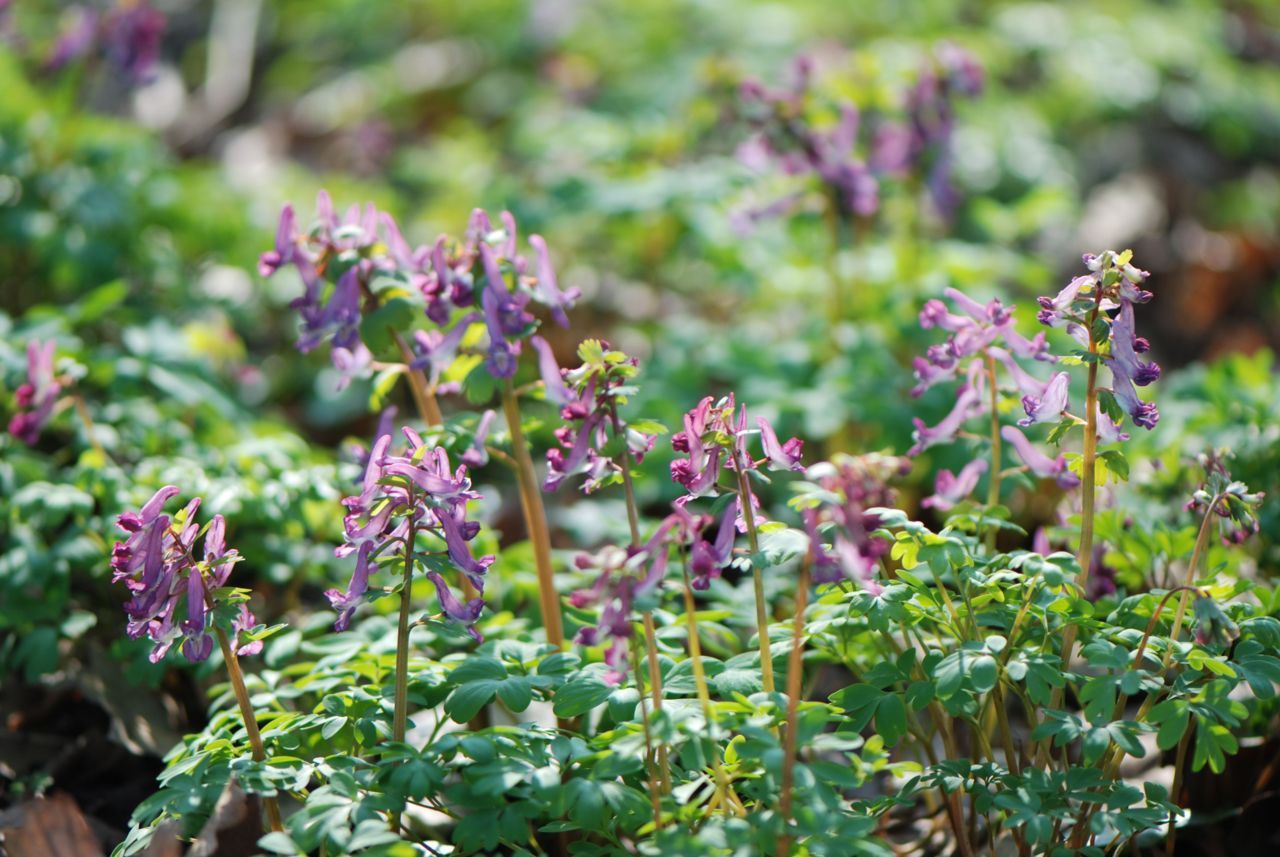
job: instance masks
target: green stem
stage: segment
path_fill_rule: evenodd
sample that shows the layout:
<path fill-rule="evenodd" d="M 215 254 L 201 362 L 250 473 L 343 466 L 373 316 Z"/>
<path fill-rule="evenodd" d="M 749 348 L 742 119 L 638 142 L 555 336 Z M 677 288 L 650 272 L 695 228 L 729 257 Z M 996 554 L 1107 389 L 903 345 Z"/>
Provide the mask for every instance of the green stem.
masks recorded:
<path fill-rule="evenodd" d="M 639 644 L 633 632 L 631 643 L 631 652 L 636 685 L 639 696 L 638 701 L 646 751 L 645 758 L 646 777 L 653 815 L 655 829 L 662 829 L 661 795 L 662 794 L 653 763 L 654 753 L 652 737 L 644 695 L 644 686 L 639 655 Z"/>
<path fill-rule="evenodd" d="M 1176 753 L 1174 765 L 1174 777 L 1169 797 L 1171 802 L 1177 807 L 1179 803 L 1185 760 L 1192 734 L 1192 730 L 1189 725 L 1179 742 Z M 1166 844 L 1165 857 L 1174 857 L 1177 832 L 1177 814 L 1171 812 L 1169 822 L 1169 832 Z"/>
<path fill-rule="evenodd" d="M 1000 501 L 1000 476 L 1002 457 L 1002 442 L 998 409 L 997 375 L 994 358 L 987 354 L 987 370 L 990 392 L 991 428 L 991 453 L 992 459 L 987 502 L 988 512 L 998 506 Z M 985 544 L 988 552 L 994 552 L 999 528 L 992 526 L 985 535 Z"/>
<path fill-rule="evenodd" d="M 1083 450 L 1082 457 L 1081 512 L 1081 534 L 1077 560 L 1080 570 L 1075 581 L 1081 593 L 1085 592 L 1089 578 L 1093 547 L 1096 467 L 1097 449 L 1097 396 L 1098 346 L 1092 333 L 1099 311 L 1095 308 L 1091 313 L 1089 327 L 1090 333 L 1089 352 L 1092 358 L 1088 364 Z M 1068 669 L 1073 656 L 1078 629 L 1076 624 L 1068 624 L 1064 631 L 1060 658 L 1064 672 Z M 1048 709 L 1060 708 L 1064 692 L 1061 687 L 1053 691 Z M 1047 748 L 1048 738 L 1039 746 Z"/>
<path fill-rule="evenodd" d="M 406 737 L 408 701 L 407 697 L 411 599 L 415 544 L 417 527 L 412 514 L 410 514 L 404 548 L 404 561 L 398 620 L 394 685 L 393 741 L 404 743 Z M 397 834 L 400 830 L 400 812 L 393 812 L 391 816 L 391 828 Z M 414 488 L 409 488 L 409 507 L 414 508 Z"/>
<path fill-rule="evenodd" d="M 683 571 L 685 612 L 688 626 L 688 640 L 690 657 L 697 695 L 707 724 L 708 734 L 714 737 L 715 731 L 715 722 L 709 690 L 701 659 L 701 651 L 696 618 L 696 604 L 686 564 Z M 729 782 L 719 761 L 719 748 L 714 745 L 710 763 L 716 785 L 715 799 L 727 812 L 731 809 L 728 797 L 730 790 Z"/>
<path fill-rule="evenodd" d="M 214 629 L 227 669 L 228 676 L 242 716 L 254 760 L 261 762 L 266 758 L 265 749 L 244 680 L 243 673 L 234 649 L 230 644 L 225 631 L 215 624 Z M 274 797 L 263 797 L 262 802 L 270 829 L 275 832 L 283 831 L 282 820 L 278 804 Z"/>
<path fill-rule="evenodd" d="M 792 812 L 792 797 L 797 750 L 798 714 L 798 705 L 802 692 L 803 655 L 804 639 L 804 615 L 807 608 L 812 556 L 811 551 L 801 563 L 796 599 L 792 646 L 789 656 L 786 680 L 788 701 L 779 811 L 783 827 L 778 839 L 777 857 L 788 857 L 791 850 L 790 824 Z"/>
<path fill-rule="evenodd" d="M 656 643 L 656 631 L 651 610 L 646 610 L 641 612 L 651 693 L 655 712 L 661 712 L 663 699 L 662 682 Z M 639 546 L 641 539 L 639 529 L 639 517 L 628 453 L 624 451 L 621 464 L 624 488 L 632 545 Z M 667 749 L 665 743 L 660 743 L 657 752 L 661 785 L 664 793 L 670 793 L 670 773 Z M 615 412 L 614 417 L 615 430 L 619 426 Z M 637 683 L 643 698 L 643 688 L 637 678 Z"/>
<path fill-rule="evenodd" d="M 564 635 L 559 598 L 555 588 L 546 515 L 531 456 L 522 428 L 519 407 L 512 383 L 508 378 L 503 387 L 502 402 L 512 441 L 512 446 L 526 527 L 532 544 L 539 586 L 540 604 L 547 641 L 558 650 L 564 648 Z"/>
<path fill-rule="evenodd" d="M 746 524 L 748 540 L 751 556 L 759 648 L 761 661 L 763 688 L 766 693 L 775 692 L 775 685 L 769 637 L 769 628 L 767 608 L 764 589 L 763 572 L 757 561 L 759 550 L 757 533 L 754 520 L 754 512 L 749 485 L 747 480 L 745 463 L 739 460 L 735 453 L 735 465 L 737 470 L 738 490 L 741 514 Z"/>

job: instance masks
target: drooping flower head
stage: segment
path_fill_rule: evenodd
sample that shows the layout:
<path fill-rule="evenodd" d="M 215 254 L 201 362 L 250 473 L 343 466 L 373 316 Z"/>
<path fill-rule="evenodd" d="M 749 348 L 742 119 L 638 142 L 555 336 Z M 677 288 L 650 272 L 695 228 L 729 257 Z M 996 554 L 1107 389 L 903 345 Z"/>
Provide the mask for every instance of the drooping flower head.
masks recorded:
<path fill-rule="evenodd" d="M 145 635 L 155 643 L 149 659 L 157 663 L 177 640 L 182 640 L 181 651 L 190 662 L 204 661 L 211 654 L 214 641 L 209 632 L 221 603 L 240 605 L 231 625 L 232 638 L 237 641 L 237 654 L 248 655 L 261 651 L 262 641 L 239 642 L 239 634 L 253 629 L 257 623 L 247 606 L 244 593 L 222 591 L 229 579 L 232 565 L 241 558 L 236 550 L 225 546 L 225 519 L 216 514 L 204 532 L 202 556 L 197 560 L 195 544 L 202 531 L 194 518 L 202 500 L 194 497 L 176 519 L 162 512 L 166 503 L 180 492 L 176 486 L 164 486 L 137 512 L 122 513 L 116 523 L 127 537 L 114 545 L 112 557 L 113 582 L 123 582 L 132 595 L 126 606 L 128 636 L 135 639 Z"/>
<path fill-rule="evenodd" d="M 889 484 L 892 479 L 910 471 L 910 463 L 907 459 L 874 453 L 859 456 L 837 455 L 832 460 L 811 465 L 806 472 L 806 481 L 799 486 L 801 494 L 797 499 L 810 540 L 813 579 L 815 583 L 832 583 L 842 580 L 853 580 L 869 590 L 878 592 L 877 567 L 879 560 L 891 547 L 890 541 L 875 535 L 882 519 L 872 509 L 892 506 L 896 495 Z"/>
<path fill-rule="evenodd" d="M 1264 492 L 1250 492 L 1244 483 L 1233 479 L 1226 467 L 1226 461 L 1230 454 L 1225 451 L 1210 451 L 1199 456 L 1199 461 L 1206 473 L 1205 481 L 1195 492 L 1186 505 L 1186 509 L 1203 514 L 1211 511 L 1218 516 L 1221 540 L 1225 545 L 1240 544 L 1259 531 L 1260 527 L 1257 512 L 1265 497 Z"/>
<path fill-rule="evenodd" d="M 8 428 L 11 435 L 31 447 L 38 441 L 41 430 L 52 414 L 63 385 L 56 378 L 54 367 L 55 341 L 49 340 L 45 342 L 32 341 L 28 344 L 26 381 L 17 387 L 15 394 L 16 414 L 11 418 Z"/>
<path fill-rule="evenodd" d="M 415 554 L 425 553 L 447 559 L 447 564 L 466 576 L 476 591 L 482 594 L 488 567 L 495 561 L 493 556 L 474 557 L 468 543 L 479 534 L 479 524 L 466 520 L 467 502 L 480 497 L 472 488 L 465 465 L 453 470 L 444 448 L 428 448 L 411 428 L 402 429 L 409 445 L 399 454 L 390 453 L 391 436 L 380 436 L 371 450 L 361 493 L 342 500 L 348 511 L 344 519 L 345 543 L 334 551 L 340 557 L 356 554 L 356 567 L 345 591 L 332 589 L 324 593 L 338 614 L 335 629 L 347 630 L 355 610 L 369 591 L 370 579 L 380 557 L 396 557 L 401 570 L 410 527 L 422 539 L 434 534 L 441 548 L 431 553 L 420 540 L 415 546 Z M 464 626 L 475 639 L 481 639 L 473 626 L 485 604 L 480 597 L 464 602 L 455 595 L 435 565 L 429 564 L 426 576 L 434 583 L 445 619 Z"/>
<path fill-rule="evenodd" d="M 745 471 L 764 466 L 771 470 L 801 471 L 802 440 L 795 438 L 780 442 L 771 424 L 762 417 L 756 419 L 756 428 L 750 428 L 746 404 L 739 409 L 731 394 L 717 401 L 712 397 L 707 397 L 683 417 L 684 429 L 672 436 L 672 448 L 688 457 L 675 459 L 670 466 L 672 479 L 682 485 L 693 496 L 715 496 L 722 467 L 735 471 Z M 763 455 L 760 459 L 753 458 L 748 445 L 750 435 L 760 433 Z"/>
<path fill-rule="evenodd" d="M 1136 426 L 1153 429 L 1160 418 L 1157 406 L 1138 397 L 1134 386 L 1147 386 L 1160 377 L 1160 366 L 1137 356 L 1150 349 L 1147 340 L 1136 335 L 1134 305 L 1147 303 L 1153 294 L 1142 287 L 1150 274 L 1131 265 L 1132 251 L 1119 253 L 1109 250 L 1097 255 L 1087 254 L 1082 258 L 1089 273 L 1076 277 L 1054 297 L 1039 297 L 1041 323 L 1051 327 L 1063 327 L 1083 348 L 1097 353 L 1112 375 L 1112 387 L 1101 394 L 1105 412 L 1116 422 L 1125 414 Z M 1088 359 L 1093 359 L 1086 350 L 1081 352 Z"/>
<path fill-rule="evenodd" d="M 637 372 L 638 361 L 598 340 L 585 340 L 577 351 L 583 364 L 572 370 L 560 370 L 548 342 L 535 335 L 530 341 L 538 353 L 546 397 L 558 405 L 565 424 L 555 431 L 559 447 L 547 452 L 548 474 L 543 487 L 547 491 L 555 490 L 567 477 L 585 475 L 582 491 L 589 494 L 622 478 L 621 456 L 631 455 L 638 464 L 654 446 L 658 426 L 650 421 L 642 421 L 637 428 L 627 424 L 619 413 L 632 391 L 629 382 Z"/>

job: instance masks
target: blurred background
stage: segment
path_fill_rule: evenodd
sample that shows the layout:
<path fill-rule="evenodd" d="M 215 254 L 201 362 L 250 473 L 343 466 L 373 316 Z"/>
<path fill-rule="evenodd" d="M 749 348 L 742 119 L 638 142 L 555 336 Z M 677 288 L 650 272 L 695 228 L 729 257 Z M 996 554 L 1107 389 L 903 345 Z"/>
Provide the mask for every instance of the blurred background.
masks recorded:
<path fill-rule="evenodd" d="M 816 449 L 906 449 L 913 415 L 934 423 L 951 405 L 943 389 L 912 401 L 911 359 L 935 340 L 915 320 L 921 304 L 950 286 L 1015 302 L 1023 330 L 1034 331 L 1035 296 L 1054 293 L 1080 270 L 1080 253 L 1131 247 L 1155 294 L 1139 323 L 1166 375 L 1155 389 L 1164 419 L 1129 452 L 1171 497 L 1185 490 L 1193 454 L 1218 444 L 1237 450 L 1237 475 L 1276 497 L 1280 472 L 1280 390 L 1273 353 L 1280 344 L 1280 6 L 1268 0 L 838 3 L 815 0 L 567 0 L 371 3 L 366 0 L 126 0 L 76 3 L 0 0 L 0 398 L 7 409 L 24 370 L 27 341 L 50 338 L 91 409 L 100 449 L 71 416 L 58 419 L 33 450 L 5 438 L 0 453 L 0 663 L 19 682 L 6 684 L 3 778 L 10 795 L 78 777 L 95 822 L 117 831 L 149 788 L 160 755 L 206 708 L 198 680 L 147 664 L 143 649 L 121 639 L 106 567 L 115 514 L 172 481 L 226 514 L 262 598 L 293 610 L 348 574 L 331 555 L 341 527 L 333 509 L 355 471 L 345 444 L 370 435 L 385 393 L 359 381 L 340 393 L 327 354 L 295 352 L 297 278 L 258 276 L 257 255 L 271 247 L 281 204 L 292 200 L 305 220 L 321 187 L 342 207 L 367 200 L 394 215 L 413 244 L 462 231 L 473 207 L 514 212 L 524 232 L 545 234 L 562 281 L 585 294 L 555 346 L 567 362 L 580 338 L 603 336 L 643 361 L 636 411 L 672 424 L 704 395 L 731 391 Z M 784 91 L 803 55 L 825 100 L 856 104 L 867 134 L 906 114 L 919 83 L 951 49 L 967 51 L 981 68 L 981 90 L 953 102 L 942 183 L 894 176 L 880 183 L 877 204 L 838 223 L 834 245 L 821 192 L 750 155 L 740 93 L 745 80 Z M 30 735 L 82 735 L 94 705 L 109 712 L 94 766 L 53 767 Z M 558 545 L 593 544 L 618 529 L 608 501 L 556 511 Z M 902 490 L 908 508 L 931 489 L 934 469 L 964 463 L 964 449 L 928 455 Z M 645 468 L 641 499 L 653 509 L 674 495 L 661 452 Z M 1275 569 L 1280 515 L 1264 508 L 1259 567 Z M 832 270 L 848 291 L 840 316 L 828 311 Z M 136 789 L 110 787 L 124 765 L 141 766 Z M 1050 515 L 1048 502 L 1023 506 L 1028 526 Z M 129 692 L 139 683 L 166 690 L 150 698 Z"/>

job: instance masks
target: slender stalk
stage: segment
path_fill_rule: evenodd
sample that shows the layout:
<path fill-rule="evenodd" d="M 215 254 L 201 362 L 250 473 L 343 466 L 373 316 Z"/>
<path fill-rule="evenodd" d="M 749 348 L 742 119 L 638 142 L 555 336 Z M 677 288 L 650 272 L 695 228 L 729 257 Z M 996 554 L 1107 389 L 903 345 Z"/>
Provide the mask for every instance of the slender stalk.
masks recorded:
<path fill-rule="evenodd" d="M 792 797 L 797 750 L 798 714 L 798 705 L 802 692 L 803 655 L 804 639 L 804 615 L 808 605 L 808 594 L 812 556 L 810 552 L 801 563 L 796 599 L 792 646 L 789 656 L 786 680 L 788 701 L 779 811 L 783 827 L 778 839 L 777 857 L 788 857 L 791 851 L 790 823 L 792 812 Z"/>
<path fill-rule="evenodd" d="M 1189 562 L 1178 607 L 1170 634 L 1171 641 L 1176 642 L 1182 628 L 1191 592 L 1195 591 L 1193 584 L 1199 562 L 1207 546 L 1212 520 L 1216 514 L 1214 510 L 1221 498 L 1215 497 L 1206 512 L 1198 533 L 1192 556 Z M 1165 662 L 1166 668 L 1172 656 L 1172 647 L 1166 654 Z"/>
<path fill-rule="evenodd" d="M 1094 308 L 1089 320 L 1090 339 L 1088 352 L 1095 358 L 1088 363 L 1082 467 L 1081 502 L 1081 534 L 1077 560 L 1080 567 L 1076 582 L 1081 592 L 1085 592 L 1088 583 L 1093 549 L 1096 465 L 1097 453 L 1097 409 L 1098 405 L 1097 382 L 1098 365 L 1097 361 L 1098 347 L 1092 332 L 1099 311 Z M 1062 670 L 1067 670 L 1074 655 L 1074 649 L 1078 631 L 1076 625 L 1068 624 L 1064 631 L 1061 654 Z M 1048 709 L 1060 708 L 1064 692 L 1062 688 L 1056 688 L 1052 693 Z M 1048 738 L 1040 746 L 1047 747 Z"/>
<path fill-rule="evenodd" d="M 956 843 L 962 857 L 973 857 L 972 841 L 965 831 L 963 806 L 957 793 L 947 793 L 943 792 L 943 801 Z M 937 734 L 941 737 L 946 757 L 950 759 L 961 758 L 954 736 L 949 727 L 951 720 L 938 702 L 933 700 L 928 707 Z M 887 630 L 881 632 L 882 637 L 887 641 L 891 650 L 899 657 L 906 651 Z M 913 666 L 913 676 L 919 680 L 926 679 L 918 663 Z M 922 745 L 930 758 L 934 758 L 933 751 L 928 741 L 922 741 Z M 913 716 L 908 708 L 909 717 Z"/>
<path fill-rule="evenodd" d="M 1170 801 L 1175 805 L 1179 805 L 1185 759 L 1193 730 L 1189 726 L 1178 743 L 1174 765 L 1174 776 L 1170 794 Z M 1165 857 L 1174 857 L 1177 833 L 1177 814 L 1171 812 L 1169 822 L 1169 831 L 1166 843 Z"/>
<path fill-rule="evenodd" d="M 71 396 L 77 414 L 84 426 L 87 438 L 94 451 L 101 457 L 104 462 L 108 462 L 112 460 L 96 436 L 95 424 L 82 397 L 78 393 Z"/>
<path fill-rule="evenodd" d="M 708 733 L 714 735 L 715 720 L 705 672 L 701 663 L 701 653 L 696 616 L 696 605 L 687 566 L 683 570 L 685 612 L 688 626 L 688 640 L 690 657 L 697 693 L 707 725 Z M 716 799 L 728 812 L 729 805 L 727 796 L 730 792 L 729 782 L 719 761 L 718 748 L 714 748 L 710 763 L 716 785 Z"/>
<path fill-rule="evenodd" d="M 661 790 L 653 763 L 654 753 L 652 737 L 644 695 L 644 686 L 639 655 L 639 645 L 634 633 L 631 639 L 631 652 L 636 685 L 639 696 L 638 703 L 640 710 L 646 753 L 645 758 L 646 778 L 652 808 L 655 829 L 662 829 L 661 801 Z"/>
<path fill-rule="evenodd" d="M 228 675 L 247 733 L 253 759 L 260 762 L 266 759 L 265 749 L 244 680 L 243 673 L 236 654 L 225 632 L 221 627 L 214 625 L 215 632 L 227 669 Z M 262 801 L 264 810 L 270 829 L 277 832 L 284 830 L 278 803 L 274 797 L 263 797 Z"/>
<path fill-rule="evenodd" d="M 1188 600 L 1191 594 L 1198 591 L 1193 585 L 1197 567 L 1207 545 L 1214 510 L 1219 499 L 1215 497 L 1206 510 L 1188 566 L 1184 584 L 1168 592 L 1158 604 L 1135 654 L 1134 669 L 1138 668 L 1158 618 L 1173 593 L 1180 593 L 1179 605 L 1169 637 L 1171 644 L 1166 651 L 1162 663 L 1161 675 L 1168 671 L 1184 619 Z M 1102 763 L 1108 780 L 1116 779 L 1126 751 L 1113 743 Z M 1143 722 L 1161 694 L 1157 692 L 1147 697 L 1135 715 L 1135 721 Z M 1082 822 L 1086 821 L 1093 810 L 1089 805 L 1082 810 Z M 1117 704 L 1116 713 L 1117 720 L 1125 702 L 1122 698 Z M 1175 785 L 1181 768 L 1180 761 L 1175 771 Z M 1179 753 L 1184 752 L 1180 742 Z"/>
<path fill-rule="evenodd" d="M 411 512 L 408 522 L 408 529 L 404 545 L 405 553 L 397 632 L 395 671 L 393 726 L 393 740 L 404 743 L 407 730 L 407 697 L 411 596 L 416 530 L 416 524 Z M 391 829 L 398 833 L 400 829 L 400 812 L 391 813 Z M 411 510 L 414 505 L 414 488 L 409 488 L 409 503 Z"/>
<path fill-rule="evenodd" d="M 763 572 L 756 560 L 759 550 L 757 533 L 754 520 L 754 510 L 744 462 L 739 461 L 736 452 L 734 456 L 737 473 L 739 502 L 741 513 L 746 525 L 749 546 L 751 554 L 758 637 L 764 692 L 771 693 L 775 691 L 775 685 L 768 628 L 769 628 L 767 608 L 764 589 Z"/>
<path fill-rule="evenodd" d="M 989 481 L 987 505 L 989 510 L 1000 504 L 1000 473 L 1002 457 L 1002 442 L 998 409 L 997 375 L 994 358 L 988 353 L 987 358 L 987 371 L 990 390 L 990 401 L 991 419 L 990 436 L 992 461 Z M 997 528 L 991 527 L 985 535 L 985 542 L 988 552 L 994 551 L 998 532 Z"/>
<path fill-rule="evenodd" d="M 519 407 L 512 383 L 508 378 L 504 385 L 502 395 L 503 408 L 511 436 L 517 476 L 526 526 L 533 549 L 539 585 L 540 602 L 547 641 L 558 649 L 564 649 L 564 634 L 558 594 L 555 588 L 546 515 L 531 456 L 522 428 Z"/>
<path fill-rule="evenodd" d="M 662 682 L 656 643 L 656 631 L 651 610 L 646 610 L 641 613 L 642 619 L 651 694 L 655 711 L 661 711 L 663 699 Z M 638 505 L 635 496 L 633 480 L 628 453 L 624 450 L 621 464 L 625 497 L 632 544 L 638 546 L 641 540 L 639 525 Z M 665 743 L 659 743 L 657 753 L 661 786 L 664 793 L 670 793 L 669 759 Z M 643 699 L 643 687 L 637 677 L 637 683 Z M 614 417 L 615 431 L 618 426 L 616 412 Z"/>

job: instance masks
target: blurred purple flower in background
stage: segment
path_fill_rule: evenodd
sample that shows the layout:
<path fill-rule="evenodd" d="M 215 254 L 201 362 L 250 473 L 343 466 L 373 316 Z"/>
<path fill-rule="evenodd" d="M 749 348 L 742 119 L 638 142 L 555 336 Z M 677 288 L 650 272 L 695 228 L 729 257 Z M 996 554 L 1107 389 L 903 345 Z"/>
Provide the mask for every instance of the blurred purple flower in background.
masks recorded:
<path fill-rule="evenodd" d="M 471 325 L 483 323 L 488 334 L 485 367 L 495 379 L 513 377 L 523 341 L 539 324 L 529 310 L 531 300 L 545 305 L 554 321 L 567 325 L 566 311 L 581 293 L 559 288 L 544 239 L 536 235 L 529 238 L 536 255 L 536 277 L 525 258 L 517 254 L 516 223 L 510 212 L 503 212 L 497 230 L 484 210 L 474 210 L 462 242 L 441 235 L 432 246 L 411 247 L 392 217 L 371 205 L 351 207 L 339 221 L 328 193 L 321 191 L 316 198 L 317 218 L 308 229 L 301 229 L 291 204 L 282 208 L 274 246 L 259 257 L 259 273 L 267 278 L 283 267 L 295 267 L 305 290 L 292 304 L 302 319 L 298 346 L 304 353 L 327 341 L 332 346 L 332 360 L 344 379 L 368 373 L 374 358 L 361 338 L 360 326 L 367 313 L 382 305 L 385 293 L 403 298 L 405 292 L 422 299 L 423 314 L 437 327 L 413 333 L 411 368 L 428 369 L 434 386 L 457 355 Z"/>
<path fill-rule="evenodd" d="M 872 453 L 859 456 L 839 454 L 831 460 L 813 465 L 806 471 L 808 479 L 820 487 L 827 498 L 803 510 L 813 564 L 812 574 L 815 583 L 834 583 L 845 579 L 857 582 L 869 591 L 878 593 L 881 589 L 877 576 L 879 560 L 891 547 L 891 541 L 873 534 L 880 525 L 880 517 L 869 510 L 893 505 L 897 496 L 888 483 L 892 478 L 904 475 L 911 469 L 908 459 Z M 822 540 L 824 529 L 830 540 L 829 545 Z"/>
<path fill-rule="evenodd" d="M 975 489 L 981 476 L 990 468 L 986 459 L 975 459 L 964 466 L 958 475 L 948 470 L 941 470 L 936 477 L 934 494 L 921 500 L 921 507 L 934 508 L 943 511 L 949 510 L 969 496 Z"/>
<path fill-rule="evenodd" d="M 16 388 L 14 396 L 17 411 L 11 419 L 7 429 L 15 438 L 31 447 L 38 441 L 41 430 L 51 416 L 62 387 L 55 375 L 54 367 L 55 341 L 49 340 L 44 342 L 32 341 L 27 344 L 27 380 Z"/>

